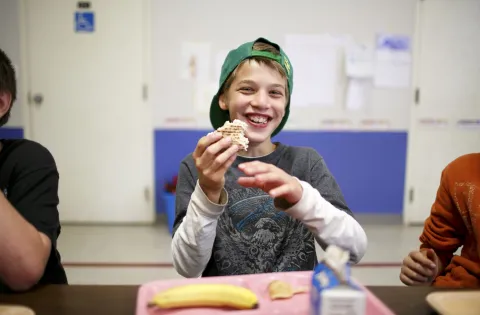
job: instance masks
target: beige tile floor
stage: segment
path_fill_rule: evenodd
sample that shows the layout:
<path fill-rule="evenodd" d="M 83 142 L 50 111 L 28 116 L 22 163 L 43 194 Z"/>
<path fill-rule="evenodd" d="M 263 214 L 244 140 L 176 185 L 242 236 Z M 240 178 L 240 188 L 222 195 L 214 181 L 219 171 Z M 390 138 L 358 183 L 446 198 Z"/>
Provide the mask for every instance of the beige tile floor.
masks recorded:
<path fill-rule="evenodd" d="M 59 241 L 59 248 L 71 284 L 139 284 L 159 279 L 171 279 L 180 277 L 171 266 L 170 236 L 165 224 L 160 223 L 154 226 L 80 226 L 70 225 L 64 226 Z M 421 231 L 421 227 L 408 227 L 400 225 L 382 225 L 364 224 L 369 240 L 369 247 L 366 255 L 359 265 L 353 268 L 353 275 L 365 285 L 402 285 L 398 279 L 399 265 L 406 254 L 418 246 L 418 237 Z"/>

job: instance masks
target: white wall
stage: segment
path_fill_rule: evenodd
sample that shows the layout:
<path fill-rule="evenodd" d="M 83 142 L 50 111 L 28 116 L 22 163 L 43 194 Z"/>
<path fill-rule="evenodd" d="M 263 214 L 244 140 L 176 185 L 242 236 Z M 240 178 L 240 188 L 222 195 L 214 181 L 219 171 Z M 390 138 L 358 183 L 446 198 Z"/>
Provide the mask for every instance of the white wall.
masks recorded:
<path fill-rule="evenodd" d="M 299 0 L 294 2 L 266 0 L 245 0 L 240 3 L 212 0 L 179 0 L 168 2 L 155 0 L 152 9 L 153 35 L 153 85 L 152 89 L 156 110 L 154 122 L 156 127 L 169 127 L 164 122 L 170 118 L 193 118 L 196 122 L 183 124 L 187 128 L 210 128 L 208 108 L 200 113 L 193 105 L 195 86 L 189 81 L 180 79 L 182 42 L 206 43 L 211 45 L 211 83 L 218 82 L 218 78 L 214 76 L 215 54 L 222 50 L 229 50 L 244 42 L 264 36 L 280 44 L 285 48 L 285 36 L 291 34 L 331 34 L 335 36 L 350 36 L 357 42 L 373 49 L 376 35 L 380 33 L 404 35 L 414 37 L 417 0 Z M 292 109 L 286 129 L 323 129 L 320 122 L 324 119 L 349 119 L 355 123 L 363 119 L 385 119 L 391 123 L 391 130 L 406 131 L 409 125 L 409 108 L 412 101 L 412 89 L 408 87 L 397 89 L 374 89 L 367 110 L 350 113 L 344 109 L 344 97 L 346 85 L 339 81 L 336 102 L 332 107 L 298 107 Z"/>
<path fill-rule="evenodd" d="M 17 69 L 17 78 L 20 78 L 20 66 L 21 62 L 20 43 L 19 0 L 0 0 L 0 48 L 5 51 L 12 61 Z M 17 80 L 18 94 L 17 102 L 13 106 L 10 119 L 7 126 L 14 127 L 23 127 L 24 125 L 22 114 L 22 106 L 24 91 L 19 79 Z"/>
<path fill-rule="evenodd" d="M 166 118 L 178 116 L 178 111 L 195 115 L 187 105 L 192 103 L 193 88 L 191 83 L 179 79 L 181 41 L 191 41 L 210 42 L 212 46 L 212 68 L 214 63 L 213 54 L 220 50 L 229 49 L 244 41 L 265 35 L 283 45 L 284 36 L 289 33 L 316 33 L 349 34 L 359 41 L 372 44 L 374 32 L 388 32 L 414 36 L 416 0 L 367 0 L 359 2 L 350 0 L 330 1 L 301 0 L 293 6 L 282 6 L 276 1 L 261 1 L 247 0 L 238 7 L 228 2 L 180 0 L 168 2 L 157 0 L 152 0 L 154 81 L 151 90 L 156 106 L 154 121 L 155 127 L 161 127 Z M 21 59 L 20 46 L 19 0 L 0 0 L 0 45 L 12 59 L 15 65 L 19 68 Z M 409 118 L 408 108 L 411 101 L 411 90 L 375 91 L 373 98 L 373 112 L 384 116 L 391 112 L 397 113 L 393 118 L 397 123 L 394 129 L 407 129 Z M 303 125 L 311 117 L 342 116 L 338 109 L 332 108 L 321 111 L 296 111 L 291 114 L 291 120 L 301 120 Z M 19 98 L 12 110 L 10 126 L 23 126 L 21 105 L 23 101 L 22 85 L 19 79 Z M 209 127 L 208 115 L 196 113 L 205 118 L 199 122 L 199 127 Z M 370 117 L 371 113 L 359 113 L 358 117 Z M 246 22 L 251 18 L 255 23 Z M 315 126 L 315 122 L 306 125 Z M 211 78 L 215 83 L 217 78 Z M 277 11 L 273 15 L 273 8 Z"/>

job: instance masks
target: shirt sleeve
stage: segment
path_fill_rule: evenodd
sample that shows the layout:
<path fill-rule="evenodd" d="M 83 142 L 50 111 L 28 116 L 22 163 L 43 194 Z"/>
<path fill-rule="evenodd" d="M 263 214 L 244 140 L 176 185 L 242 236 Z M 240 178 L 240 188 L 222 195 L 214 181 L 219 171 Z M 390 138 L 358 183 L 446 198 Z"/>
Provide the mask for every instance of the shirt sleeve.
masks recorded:
<path fill-rule="evenodd" d="M 56 248 L 56 242 L 60 229 L 58 206 L 59 202 L 58 191 L 59 176 L 54 158 L 48 150 L 42 146 L 34 142 L 30 142 L 19 147 L 15 153 L 15 157 L 17 160 L 12 173 L 12 179 L 7 190 L 7 198 L 14 208 L 31 224 L 40 232 L 44 234 L 51 240 L 52 248 Z"/>
<path fill-rule="evenodd" d="M 441 261 L 445 268 L 452 258 L 456 250 L 462 245 L 467 234 L 466 228 L 460 215 L 456 208 L 449 189 L 448 180 L 448 169 L 445 169 L 442 173 L 439 187 L 437 191 L 436 198 L 432 206 L 430 215 L 426 220 L 424 224 L 424 229 L 420 237 L 421 249 L 428 248 L 433 249 Z"/>
<path fill-rule="evenodd" d="M 228 196 L 224 188 L 221 194 L 220 204 L 216 204 L 211 202 L 204 193 L 185 162 L 182 162 L 179 170 L 176 194 L 176 214 L 174 224 L 174 233 L 172 241 L 172 254 L 174 267 L 180 275 L 191 278 L 200 277 L 212 255 L 212 250 L 216 235 L 217 219 L 223 212 L 228 199 Z"/>
<path fill-rule="evenodd" d="M 366 233 L 360 224 L 356 221 L 347 205 L 339 186 L 333 176 L 328 169 L 323 159 L 317 153 L 317 157 L 310 170 L 311 182 L 299 180 L 303 190 L 303 195 L 298 203 L 289 207 L 285 207 L 287 213 L 293 217 L 303 222 L 314 235 L 318 243 L 324 250 L 330 245 L 335 245 L 349 251 L 351 256 L 351 262 L 355 263 L 359 262 L 366 252 L 367 244 L 368 243 Z"/>

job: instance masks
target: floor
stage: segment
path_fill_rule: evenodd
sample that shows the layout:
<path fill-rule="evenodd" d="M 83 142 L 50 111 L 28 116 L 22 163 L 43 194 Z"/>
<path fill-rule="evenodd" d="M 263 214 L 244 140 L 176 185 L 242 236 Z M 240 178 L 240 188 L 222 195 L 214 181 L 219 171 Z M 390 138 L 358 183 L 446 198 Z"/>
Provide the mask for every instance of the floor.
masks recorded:
<path fill-rule="evenodd" d="M 162 223 L 154 226 L 82 226 L 64 225 L 58 242 L 63 261 L 71 284 L 139 284 L 160 279 L 180 278 L 171 265 L 170 237 L 166 225 Z M 418 247 L 418 237 L 421 232 L 421 227 L 407 227 L 400 225 L 383 225 L 367 224 L 363 226 L 367 233 L 369 241 L 369 248 L 361 263 L 353 268 L 353 276 L 366 285 L 402 285 L 398 277 L 402 258 L 412 250 Z"/>

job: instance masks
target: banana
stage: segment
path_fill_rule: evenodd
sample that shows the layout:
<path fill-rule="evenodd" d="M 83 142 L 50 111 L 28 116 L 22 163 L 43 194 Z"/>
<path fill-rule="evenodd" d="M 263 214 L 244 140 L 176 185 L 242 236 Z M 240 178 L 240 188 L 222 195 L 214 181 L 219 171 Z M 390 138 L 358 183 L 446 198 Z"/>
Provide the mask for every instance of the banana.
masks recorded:
<path fill-rule="evenodd" d="M 258 299 L 254 292 L 246 288 L 240 286 L 228 284 L 188 284 L 174 287 L 158 293 L 154 295 L 149 305 L 163 309 L 202 307 L 230 308 L 237 309 L 253 309 L 258 308 Z"/>

